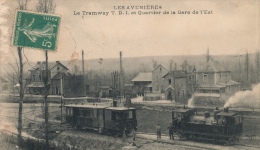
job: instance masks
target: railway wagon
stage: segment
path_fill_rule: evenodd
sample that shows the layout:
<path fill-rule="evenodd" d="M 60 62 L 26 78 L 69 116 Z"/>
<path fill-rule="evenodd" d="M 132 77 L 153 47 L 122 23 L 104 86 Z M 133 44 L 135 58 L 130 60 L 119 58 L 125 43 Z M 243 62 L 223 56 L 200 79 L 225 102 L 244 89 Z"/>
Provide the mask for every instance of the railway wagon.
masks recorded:
<path fill-rule="evenodd" d="M 238 113 L 234 112 L 229 112 L 227 107 L 224 111 L 216 110 L 214 110 L 213 115 L 211 118 L 209 112 L 205 112 L 204 116 L 198 116 L 197 113 L 196 109 L 180 109 L 172 111 L 172 117 L 174 129 L 175 129 L 178 136 L 182 138 L 183 137 L 188 139 L 212 141 L 224 143 L 232 143 L 238 141 L 240 136 L 243 132 L 243 116 Z"/>
<path fill-rule="evenodd" d="M 122 135 L 124 130 L 125 130 L 126 134 L 129 134 L 132 130 L 133 128 L 137 126 L 136 113 L 136 109 L 134 108 L 120 107 L 111 107 L 99 105 L 93 104 L 95 105 L 66 105 L 66 122 L 70 124 L 70 126 L 74 127 L 78 129 L 89 129 L 98 130 L 100 134 L 101 133 L 106 132 L 111 133 L 114 135 Z"/>

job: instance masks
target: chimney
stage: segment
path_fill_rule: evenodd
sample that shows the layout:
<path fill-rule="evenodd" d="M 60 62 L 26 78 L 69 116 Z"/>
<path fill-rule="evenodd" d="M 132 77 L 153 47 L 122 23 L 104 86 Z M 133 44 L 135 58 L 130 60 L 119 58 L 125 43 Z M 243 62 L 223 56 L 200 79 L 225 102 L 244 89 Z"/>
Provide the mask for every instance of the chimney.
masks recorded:
<path fill-rule="evenodd" d="M 113 107 L 117 107 L 117 101 L 115 99 L 113 102 Z"/>
<path fill-rule="evenodd" d="M 60 63 L 60 61 L 56 61 L 56 63 Z"/>
<path fill-rule="evenodd" d="M 204 115 L 205 118 L 209 118 L 210 117 L 210 113 L 206 111 Z"/>
<path fill-rule="evenodd" d="M 228 114 L 228 110 L 229 108 L 227 106 L 225 109 L 224 107 L 224 112 L 227 112 Z"/>

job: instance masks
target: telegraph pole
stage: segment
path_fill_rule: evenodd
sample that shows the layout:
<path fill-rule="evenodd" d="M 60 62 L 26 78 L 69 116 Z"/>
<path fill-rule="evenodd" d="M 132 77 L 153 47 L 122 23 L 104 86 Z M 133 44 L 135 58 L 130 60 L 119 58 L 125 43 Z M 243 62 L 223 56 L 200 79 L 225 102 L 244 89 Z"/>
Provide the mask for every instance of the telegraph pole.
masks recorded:
<path fill-rule="evenodd" d="M 117 89 L 116 85 L 117 83 L 116 82 L 118 78 L 118 73 L 119 72 L 115 71 L 111 73 L 113 88 L 113 107 L 116 107 L 116 89 Z"/>
<path fill-rule="evenodd" d="M 121 101 L 123 94 L 124 83 L 123 74 L 122 60 L 122 51 L 120 51 L 120 81 L 119 79 L 120 83 L 120 104 L 121 102 Z"/>
<path fill-rule="evenodd" d="M 85 74 L 84 61 L 84 50 L 82 50 L 82 72 L 85 79 Z"/>

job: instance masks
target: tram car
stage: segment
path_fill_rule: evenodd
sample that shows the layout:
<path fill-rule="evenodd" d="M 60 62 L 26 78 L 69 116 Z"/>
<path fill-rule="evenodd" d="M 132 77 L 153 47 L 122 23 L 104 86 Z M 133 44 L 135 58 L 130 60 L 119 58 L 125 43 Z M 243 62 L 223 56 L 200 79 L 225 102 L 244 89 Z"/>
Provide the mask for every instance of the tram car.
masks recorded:
<path fill-rule="evenodd" d="M 225 111 L 221 111 L 216 108 L 213 113 L 213 116 L 211 117 L 209 112 L 205 112 L 204 116 L 198 116 L 197 114 L 197 110 L 195 109 L 187 109 L 183 108 L 176 110 L 172 111 L 172 123 L 177 134 L 180 138 L 183 138 L 197 140 L 201 140 L 212 141 L 222 143 L 234 143 L 240 140 L 239 139 L 239 138 L 243 131 L 243 116 L 238 113 L 234 112 L 229 112 L 227 107 L 223 110 Z"/>
<path fill-rule="evenodd" d="M 66 109 L 66 122 L 70 124 L 70 126 L 74 127 L 78 129 L 91 129 L 96 130 L 100 133 L 110 133 L 114 135 L 122 135 L 124 130 L 126 134 L 129 134 L 132 130 L 133 128 L 137 126 L 136 112 L 136 108 L 118 107 L 111 107 L 95 104 L 91 105 L 65 105 Z"/>

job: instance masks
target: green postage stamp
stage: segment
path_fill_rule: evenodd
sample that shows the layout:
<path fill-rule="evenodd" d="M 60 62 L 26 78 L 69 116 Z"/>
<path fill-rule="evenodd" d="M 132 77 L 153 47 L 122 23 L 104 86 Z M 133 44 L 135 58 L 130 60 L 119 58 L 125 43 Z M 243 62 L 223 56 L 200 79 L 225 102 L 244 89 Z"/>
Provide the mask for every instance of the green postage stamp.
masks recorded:
<path fill-rule="evenodd" d="M 16 15 L 16 19 L 14 27 L 13 40 L 13 44 L 14 46 L 27 47 L 45 50 L 54 51 L 56 50 L 57 44 L 57 40 L 59 28 L 60 20 L 60 16 L 38 13 L 18 10 Z"/>

